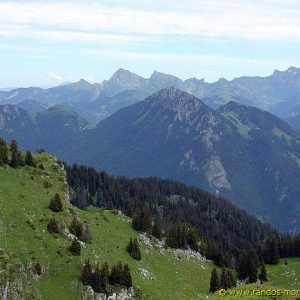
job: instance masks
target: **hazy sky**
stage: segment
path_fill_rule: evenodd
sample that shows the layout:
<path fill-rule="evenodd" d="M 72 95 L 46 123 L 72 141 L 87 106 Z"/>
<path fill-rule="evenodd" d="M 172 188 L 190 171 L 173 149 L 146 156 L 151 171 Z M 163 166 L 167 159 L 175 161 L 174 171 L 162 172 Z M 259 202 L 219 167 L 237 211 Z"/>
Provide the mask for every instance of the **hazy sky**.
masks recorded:
<path fill-rule="evenodd" d="M 85 0 L 63 1 L 23 0 L 25 1 L 0 0 L 0 87 L 8 87 L 38 85 L 54 85 L 66 81 L 76 81 L 83 78 L 93 82 L 109 78 L 115 70 L 121 67 L 147 77 L 155 70 L 176 75 L 184 79 L 191 77 L 204 78 L 208 81 L 213 81 L 221 77 L 230 79 L 243 75 L 269 75 L 276 69 L 283 70 L 292 65 L 300 68 L 300 0 L 179 0 L 167 1 L 161 0 L 91 1 Z"/>

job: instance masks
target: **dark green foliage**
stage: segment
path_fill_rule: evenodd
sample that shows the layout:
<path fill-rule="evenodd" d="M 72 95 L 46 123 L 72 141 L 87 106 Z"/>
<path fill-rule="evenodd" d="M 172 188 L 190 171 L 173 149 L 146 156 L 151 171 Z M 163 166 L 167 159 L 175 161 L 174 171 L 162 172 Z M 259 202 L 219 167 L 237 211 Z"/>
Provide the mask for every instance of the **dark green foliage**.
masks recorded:
<path fill-rule="evenodd" d="M 80 236 L 81 241 L 85 242 L 87 243 L 91 241 L 91 236 L 88 225 L 86 224 L 84 225 L 83 225 L 81 237 Z"/>
<path fill-rule="evenodd" d="M 19 151 L 17 142 L 15 141 L 17 140 L 12 140 L 10 150 L 11 148 L 11 153 L 10 166 L 13 168 L 20 166 L 24 166 L 25 162 L 24 163 L 23 157 L 21 151 Z"/>
<path fill-rule="evenodd" d="M 267 239 L 265 246 L 264 253 L 264 261 L 269 264 L 278 264 L 280 256 L 278 243 L 278 239 L 279 238 L 275 237 L 271 239 Z M 289 251 L 289 249 L 285 249 L 285 251 Z M 285 256 L 285 253 L 284 254 Z"/>
<path fill-rule="evenodd" d="M 152 223 L 150 211 L 148 207 L 144 207 L 140 210 L 139 210 L 135 216 L 132 221 L 133 228 L 138 231 L 147 232 L 151 232 L 151 221 Z"/>
<path fill-rule="evenodd" d="M 194 251 L 198 251 L 199 249 L 198 243 L 199 241 L 199 237 L 196 229 L 192 227 L 191 228 L 186 224 L 172 224 L 169 229 L 166 236 L 166 246 L 173 248 L 180 248 L 185 249 L 189 247 Z"/>
<path fill-rule="evenodd" d="M 82 236 L 83 226 L 79 219 L 75 217 L 73 217 L 73 219 L 69 228 L 70 233 L 71 233 L 77 237 L 77 238 L 81 239 Z"/>
<path fill-rule="evenodd" d="M 259 279 L 261 282 L 265 282 L 268 281 L 267 277 L 267 273 L 265 264 L 266 263 L 262 262 L 260 270 Z"/>
<path fill-rule="evenodd" d="M 188 244 L 192 250 L 197 251 L 199 250 L 199 238 L 197 230 L 194 228 L 189 228 L 188 232 L 187 241 Z"/>
<path fill-rule="evenodd" d="M 61 198 L 59 194 L 57 194 L 59 193 L 55 194 L 55 196 L 51 199 L 49 207 L 52 211 L 57 212 L 63 211 L 63 206 Z"/>
<path fill-rule="evenodd" d="M 244 250 L 240 256 L 239 258 L 237 272 L 238 270 L 238 275 L 239 279 L 244 280 L 247 278 L 249 279 L 249 283 L 253 283 L 257 281 L 257 275 L 259 264 L 259 260 L 255 251 L 253 250 L 249 250 L 251 251 Z"/>
<path fill-rule="evenodd" d="M 234 265 L 234 261 L 242 251 L 253 247 L 272 235 L 275 231 L 267 225 L 263 224 L 252 216 L 232 205 L 228 202 L 193 187 L 189 187 L 181 183 L 168 180 L 152 178 L 142 178 L 128 179 L 123 177 L 115 178 L 103 172 L 98 172 L 93 168 L 75 165 L 71 167 L 66 165 L 68 183 L 73 192 L 72 194 L 71 203 L 82 209 L 90 205 L 95 205 L 107 209 L 116 209 L 133 214 L 133 227 L 138 230 L 152 232 L 151 219 L 156 223 L 156 218 L 160 213 L 163 217 L 161 227 L 166 233 L 170 247 L 190 247 L 196 250 L 195 235 L 188 232 L 194 227 L 202 243 L 208 259 L 212 259 L 219 266 L 230 263 L 229 267 Z M 188 230 L 178 234 L 178 230 L 171 224 L 187 224 Z M 176 195 L 178 199 L 177 203 L 169 201 L 172 195 Z M 159 206 L 160 212 L 156 211 Z"/>
<path fill-rule="evenodd" d="M 141 260 L 141 254 L 138 241 L 136 238 L 133 241 L 131 237 L 128 245 L 126 249 L 127 249 L 127 251 L 130 255 L 130 256 L 136 260 Z"/>
<path fill-rule="evenodd" d="M 128 264 L 125 264 L 123 270 L 123 285 L 127 288 L 131 287 L 132 285 L 132 279 L 129 268 Z"/>
<path fill-rule="evenodd" d="M 93 270 L 91 265 L 89 261 L 90 260 L 86 260 L 83 267 L 81 274 L 81 280 L 84 285 L 87 285 L 92 286 L 93 282 Z"/>
<path fill-rule="evenodd" d="M 36 165 L 34 161 L 33 157 L 30 151 L 26 151 L 25 160 L 25 164 L 29 166 L 35 167 Z"/>
<path fill-rule="evenodd" d="M 83 284 L 91 286 L 96 293 L 108 293 L 108 284 L 113 285 L 117 285 L 122 286 L 128 288 L 132 286 L 132 279 L 129 268 L 128 263 L 123 266 L 120 261 L 116 264 L 112 266 L 111 273 L 109 270 L 109 265 L 105 262 L 100 269 L 98 265 L 94 268 L 90 264 L 89 260 L 85 260 L 81 274 L 81 280 Z"/>
<path fill-rule="evenodd" d="M 81 246 L 78 240 L 76 239 L 74 239 L 71 244 L 69 248 L 69 251 L 74 255 L 80 255 L 81 251 Z"/>
<path fill-rule="evenodd" d="M 221 286 L 220 283 L 220 279 L 216 269 L 214 267 L 211 273 L 210 284 L 209 292 L 212 293 L 213 293 L 219 290 Z"/>
<path fill-rule="evenodd" d="M 97 265 L 93 273 L 92 287 L 93 289 L 96 293 L 102 293 L 104 292 L 102 288 L 103 288 L 102 280 L 101 271 L 98 265 Z"/>
<path fill-rule="evenodd" d="M 54 219 L 56 218 L 51 218 L 47 226 L 47 229 L 49 233 L 58 233 L 60 232 L 60 228 L 58 222 Z"/>
<path fill-rule="evenodd" d="M 42 267 L 40 263 L 39 264 L 39 260 L 35 265 L 34 267 L 34 271 L 36 275 L 40 276 L 42 273 Z"/>
<path fill-rule="evenodd" d="M 160 219 L 157 215 L 154 220 L 153 226 L 152 229 L 152 235 L 158 239 L 161 239 L 162 235 L 162 227 Z"/>
<path fill-rule="evenodd" d="M 221 272 L 220 281 L 220 285 L 223 289 L 227 289 L 230 288 L 231 282 L 230 284 L 230 279 L 228 270 L 223 267 Z"/>
<path fill-rule="evenodd" d="M 0 165 L 3 164 L 9 164 L 8 149 L 8 147 L 5 141 L 6 140 L 4 140 L 0 138 Z"/>

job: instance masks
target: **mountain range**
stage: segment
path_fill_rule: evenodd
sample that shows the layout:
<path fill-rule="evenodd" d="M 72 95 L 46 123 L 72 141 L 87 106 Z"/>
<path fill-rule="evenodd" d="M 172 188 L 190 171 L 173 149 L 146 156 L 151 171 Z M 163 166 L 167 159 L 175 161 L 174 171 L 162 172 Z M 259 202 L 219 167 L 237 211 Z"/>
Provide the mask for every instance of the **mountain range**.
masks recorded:
<path fill-rule="evenodd" d="M 203 188 L 214 193 L 228 198 L 239 206 L 248 210 L 264 221 L 272 223 L 280 230 L 294 232 L 300 230 L 300 208 L 298 197 L 300 190 L 300 134 L 285 122 L 268 112 L 231 101 L 215 110 L 211 108 L 194 96 L 174 87 L 170 87 L 156 92 L 145 99 L 118 111 L 93 127 L 67 106 L 62 105 L 49 108 L 45 111 L 31 114 L 20 108 L 12 105 L 5 105 L 0 108 L 0 135 L 9 140 L 16 137 L 23 148 L 33 150 L 43 147 L 69 163 L 81 163 L 106 170 L 115 175 L 125 175 L 130 177 L 143 176 L 156 176 L 174 179 Z M 139 79 L 135 79 L 139 85 Z"/>
<path fill-rule="evenodd" d="M 117 70 L 109 80 L 105 80 L 101 83 L 91 84 L 82 79 L 78 82 L 45 89 L 33 87 L 29 88 L 20 88 L 9 91 L 0 91 L 0 104 L 18 104 L 30 101 L 34 101 L 36 105 L 26 107 L 32 112 L 41 111 L 50 106 L 61 104 L 68 105 L 71 109 L 79 114 L 90 122 L 94 124 L 112 114 L 122 108 L 142 100 L 155 92 L 170 86 L 174 86 L 199 98 L 210 107 L 215 109 L 231 101 L 235 101 L 242 104 L 254 106 L 264 110 L 269 111 L 282 118 L 290 118 L 295 116 L 300 113 L 300 68 L 291 67 L 284 71 L 280 71 L 276 70 L 272 75 L 265 77 L 245 77 L 236 78 L 230 81 L 223 78 L 213 83 L 208 83 L 203 79 L 191 78 L 184 81 L 172 75 L 161 73 L 156 71 L 148 78 L 144 78 L 127 70 L 121 69 Z"/>

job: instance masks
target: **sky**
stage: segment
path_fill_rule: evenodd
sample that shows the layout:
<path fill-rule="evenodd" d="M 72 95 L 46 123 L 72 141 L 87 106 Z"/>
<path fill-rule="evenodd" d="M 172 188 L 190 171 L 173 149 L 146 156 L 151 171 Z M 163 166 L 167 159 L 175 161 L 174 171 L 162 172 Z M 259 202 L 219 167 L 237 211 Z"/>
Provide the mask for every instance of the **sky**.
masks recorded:
<path fill-rule="evenodd" d="M 76 81 L 83 78 L 91 82 L 99 82 L 110 77 L 119 68 L 124 68 L 145 77 L 150 77 L 154 70 L 175 75 L 183 79 L 194 77 L 203 78 L 209 82 L 224 78 L 231 79 L 241 76 L 269 76 L 275 69 L 284 70 L 291 66 L 300 67 L 300 0 L 167 0 L 128 0 L 124 1 L 102 0 L 71 0 L 67 1 L 47 0 L 8 0 L 0 0 L 0 87 L 54 86 L 63 82 Z"/>

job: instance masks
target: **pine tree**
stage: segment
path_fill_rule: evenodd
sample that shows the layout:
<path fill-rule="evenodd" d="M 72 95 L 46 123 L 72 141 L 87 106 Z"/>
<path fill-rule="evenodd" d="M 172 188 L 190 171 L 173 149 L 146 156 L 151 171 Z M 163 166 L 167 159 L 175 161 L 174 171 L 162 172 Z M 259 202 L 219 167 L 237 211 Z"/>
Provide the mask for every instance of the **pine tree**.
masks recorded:
<path fill-rule="evenodd" d="M 86 260 L 83 267 L 81 275 L 81 280 L 84 285 L 87 285 L 92 286 L 93 280 L 93 270 L 89 261 L 90 260 Z"/>
<path fill-rule="evenodd" d="M 34 161 L 33 157 L 30 151 L 27 151 L 25 157 L 25 164 L 29 166 L 35 167 L 36 165 Z"/>
<path fill-rule="evenodd" d="M 227 272 L 228 275 L 227 276 L 229 280 L 229 288 L 234 288 L 232 287 L 236 286 L 236 280 L 234 278 L 232 271 L 228 269 Z"/>
<path fill-rule="evenodd" d="M 141 260 L 141 254 L 139 244 L 137 239 L 135 238 L 133 241 L 133 249 L 131 255 L 131 257 L 135 259 L 136 260 Z"/>
<path fill-rule="evenodd" d="M 116 266 L 117 274 L 117 281 L 116 283 L 121 285 L 123 281 L 123 267 L 121 262 L 119 261 Z"/>
<path fill-rule="evenodd" d="M 101 283 L 101 289 L 103 293 L 107 293 L 108 285 L 109 271 L 108 264 L 105 262 L 102 267 L 101 270 L 101 275 L 100 279 Z"/>
<path fill-rule="evenodd" d="M 57 212 L 63 211 L 63 205 L 59 194 L 57 193 L 51 200 L 49 206 L 49 207 L 52 211 Z"/>
<path fill-rule="evenodd" d="M 69 251 L 74 255 L 80 255 L 81 251 L 81 246 L 77 239 L 73 239 L 73 240 L 69 248 Z"/>
<path fill-rule="evenodd" d="M 118 281 L 118 271 L 116 265 L 113 265 L 109 276 L 109 283 L 112 285 L 116 285 Z"/>
<path fill-rule="evenodd" d="M 256 267 L 254 259 L 249 258 L 248 269 L 248 273 L 249 283 L 253 283 L 257 282 L 257 267 Z"/>
<path fill-rule="evenodd" d="M 94 291 L 94 292 L 98 293 L 102 293 L 103 292 L 102 288 L 101 275 L 101 271 L 98 265 L 97 265 L 93 273 L 92 287 Z"/>
<path fill-rule="evenodd" d="M 81 239 L 83 242 L 87 243 L 91 241 L 91 236 L 88 225 L 86 225 L 88 224 L 84 225 L 82 230 Z"/>
<path fill-rule="evenodd" d="M 19 150 L 18 145 L 16 141 L 17 140 L 12 140 L 10 148 L 11 150 L 11 155 L 10 166 L 14 168 L 24 164 L 23 158 L 21 152 Z"/>
<path fill-rule="evenodd" d="M 228 277 L 228 273 L 226 269 L 224 268 L 226 267 L 223 267 L 221 273 L 220 279 L 221 287 L 226 290 L 227 289 L 230 287 L 230 278 Z"/>
<path fill-rule="evenodd" d="M 270 252 L 269 254 L 270 258 L 270 262 L 268 263 L 273 264 L 278 264 L 280 258 L 278 246 L 278 242 L 276 238 L 273 238 L 271 242 Z"/>
<path fill-rule="evenodd" d="M 263 261 L 261 267 L 259 277 L 259 279 L 261 282 L 265 282 L 268 281 L 267 277 L 267 273 L 265 264 Z"/>
<path fill-rule="evenodd" d="M 81 239 L 82 235 L 83 227 L 79 219 L 75 217 L 73 217 L 73 219 L 69 228 L 70 233 L 74 235 L 78 238 Z"/>
<path fill-rule="evenodd" d="M 216 269 L 214 267 L 211 273 L 210 285 L 209 292 L 212 293 L 216 292 L 217 291 L 220 289 L 220 281 L 219 276 Z"/>
<path fill-rule="evenodd" d="M 47 229 L 49 233 L 58 233 L 60 232 L 60 228 L 59 225 L 55 219 L 56 218 L 51 218 L 47 226 Z"/>
<path fill-rule="evenodd" d="M 197 230 L 194 228 L 190 228 L 188 231 L 187 240 L 188 244 L 192 250 L 197 251 L 199 250 L 199 244 L 198 246 L 199 239 Z"/>
<path fill-rule="evenodd" d="M 148 207 L 144 207 L 139 211 L 138 211 L 137 215 L 133 218 L 132 223 L 133 228 L 138 231 L 147 232 L 151 232 L 151 225 L 152 221 L 150 211 Z"/>
<path fill-rule="evenodd" d="M 128 264 L 125 264 L 123 269 L 123 273 L 122 280 L 123 278 L 123 283 L 122 285 L 126 287 L 127 288 L 128 288 L 132 286 L 132 279 L 129 268 Z"/>
<path fill-rule="evenodd" d="M 158 216 L 154 219 L 154 223 L 152 229 L 152 235 L 158 239 L 160 240 L 162 236 L 162 230 L 160 218 Z"/>
<path fill-rule="evenodd" d="M 42 273 L 42 268 L 40 262 L 39 264 L 39 260 L 35 265 L 34 269 L 35 275 L 36 273 L 39 277 Z"/>
<path fill-rule="evenodd" d="M 133 246 L 134 248 L 132 239 L 131 237 L 129 243 L 126 248 L 126 249 L 129 254 L 131 254 L 133 250 Z"/>
<path fill-rule="evenodd" d="M 2 162 L 2 164 L 9 164 L 8 150 L 7 145 L 5 141 L 6 140 L 4 140 L 0 138 L 0 166 Z"/>

